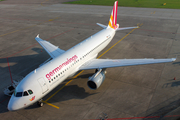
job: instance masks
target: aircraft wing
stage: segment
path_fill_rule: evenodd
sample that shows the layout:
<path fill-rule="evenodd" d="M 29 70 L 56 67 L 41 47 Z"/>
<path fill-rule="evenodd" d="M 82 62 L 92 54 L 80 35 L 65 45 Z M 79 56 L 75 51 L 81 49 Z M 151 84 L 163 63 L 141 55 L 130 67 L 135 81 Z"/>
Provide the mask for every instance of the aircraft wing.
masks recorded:
<path fill-rule="evenodd" d="M 79 69 L 82 70 L 92 69 L 105 68 L 119 67 L 128 66 L 140 65 L 151 64 L 159 63 L 172 62 L 176 60 L 176 58 L 160 59 L 148 59 L 144 58 L 146 59 L 93 59 L 89 61 L 82 65 Z"/>
<path fill-rule="evenodd" d="M 60 49 L 56 46 L 55 46 L 49 42 L 45 40 L 41 40 L 43 39 L 39 38 L 39 35 L 38 34 L 36 38 L 35 38 L 37 42 L 41 45 L 52 58 L 54 58 L 64 53 L 65 51 L 61 49 Z"/>

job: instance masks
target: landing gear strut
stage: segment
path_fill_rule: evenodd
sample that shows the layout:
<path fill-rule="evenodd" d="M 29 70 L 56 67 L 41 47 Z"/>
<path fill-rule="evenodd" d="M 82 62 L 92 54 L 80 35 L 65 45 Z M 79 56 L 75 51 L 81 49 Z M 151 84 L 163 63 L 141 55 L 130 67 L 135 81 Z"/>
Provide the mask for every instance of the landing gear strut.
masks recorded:
<path fill-rule="evenodd" d="M 37 104 L 39 107 L 42 107 L 43 105 L 42 99 L 38 101 Z"/>

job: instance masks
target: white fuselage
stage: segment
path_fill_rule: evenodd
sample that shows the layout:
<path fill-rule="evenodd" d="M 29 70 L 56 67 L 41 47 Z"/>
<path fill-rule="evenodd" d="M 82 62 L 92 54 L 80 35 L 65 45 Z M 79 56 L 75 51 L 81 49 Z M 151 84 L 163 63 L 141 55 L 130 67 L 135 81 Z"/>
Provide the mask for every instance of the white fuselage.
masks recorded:
<path fill-rule="evenodd" d="M 61 83 L 67 78 L 72 76 L 77 72 L 79 71 L 79 67 L 80 67 L 86 62 L 92 59 L 97 57 L 98 53 L 106 47 L 115 35 L 115 30 L 110 28 L 108 29 L 104 29 L 97 33 L 71 48 L 61 55 L 60 56 L 53 59 L 47 63 L 28 74 L 18 85 L 16 88 L 15 93 L 17 93 L 21 94 L 22 91 L 22 96 L 17 96 L 17 97 L 13 94 L 9 102 L 8 107 L 9 110 L 16 110 L 27 107 L 28 106 L 39 100 L 47 94 Z M 29 90 L 30 90 L 34 93 L 30 94 L 26 95 L 27 94 L 23 93 Z"/>

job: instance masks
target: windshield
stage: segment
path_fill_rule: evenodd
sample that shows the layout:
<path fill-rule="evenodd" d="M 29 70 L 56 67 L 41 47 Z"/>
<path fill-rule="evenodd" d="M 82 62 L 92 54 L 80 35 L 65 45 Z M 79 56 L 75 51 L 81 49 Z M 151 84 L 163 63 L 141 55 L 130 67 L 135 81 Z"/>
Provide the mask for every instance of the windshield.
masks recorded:
<path fill-rule="evenodd" d="M 23 96 L 27 96 L 30 95 L 26 92 L 28 91 L 24 91 Z"/>
<path fill-rule="evenodd" d="M 16 89 L 14 92 L 14 96 L 17 97 L 27 96 L 33 94 L 33 91 L 31 90 L 26 91 L 22 92 L 16 92 Z"/>
<path fill-rule="evenodd" d="M 14 95 L 15 97 L 16 95 L 16 90 L 15 88 Z"/>
<path fill-rule="evenodd" d="M 18 97 L 22 97 L 22 93 L 24 92 L 17 92 L 15 96 Z"/>
<path fill-rule="evenodd" d="M 30 95 L 33 94 L 32 90 L 28 90 L 28 92 Z"/>

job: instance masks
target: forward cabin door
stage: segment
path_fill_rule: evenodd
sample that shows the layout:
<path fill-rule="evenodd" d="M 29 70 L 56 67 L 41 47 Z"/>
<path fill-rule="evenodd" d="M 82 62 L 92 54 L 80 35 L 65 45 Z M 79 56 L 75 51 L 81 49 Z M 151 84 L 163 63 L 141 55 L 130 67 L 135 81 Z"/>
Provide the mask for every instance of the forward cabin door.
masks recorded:
<path fill-rule="evenodd" d="M 40 78 L 37 80 L 40 85 L 42 89 L 42 94 L 44 94 L 47 90 L 48 92 L 48 88 L 45 80 L 43 79 L 45 78 Z"/>

